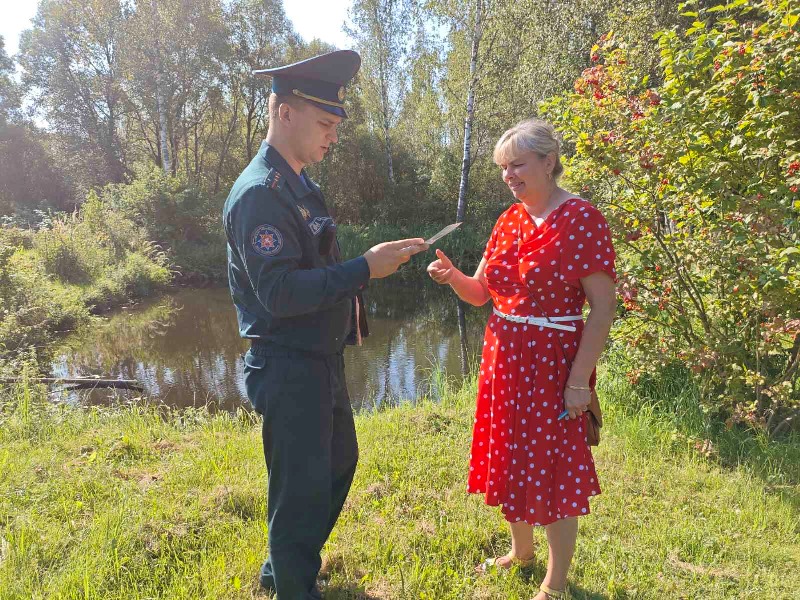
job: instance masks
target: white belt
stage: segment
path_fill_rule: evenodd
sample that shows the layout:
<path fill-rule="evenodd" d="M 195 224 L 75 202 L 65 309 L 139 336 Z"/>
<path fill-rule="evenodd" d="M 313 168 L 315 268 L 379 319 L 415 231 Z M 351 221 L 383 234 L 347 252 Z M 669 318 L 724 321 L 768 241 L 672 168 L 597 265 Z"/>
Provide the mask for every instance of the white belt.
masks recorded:
<path fill-rule="evenodd" d="M 543 327 L 547 327 L 555 329 L 569 331 L 573 332 L 576 331 L 576 327 L 572 325 L 561 325 L 556 322 L 584 320 L 581 315 L 546 317 L 530 317 L 511 315 L 500 312 L 497 308 L 493 308 L 494 314 L 501 318 L 512 322 L 528 324 Z"/>

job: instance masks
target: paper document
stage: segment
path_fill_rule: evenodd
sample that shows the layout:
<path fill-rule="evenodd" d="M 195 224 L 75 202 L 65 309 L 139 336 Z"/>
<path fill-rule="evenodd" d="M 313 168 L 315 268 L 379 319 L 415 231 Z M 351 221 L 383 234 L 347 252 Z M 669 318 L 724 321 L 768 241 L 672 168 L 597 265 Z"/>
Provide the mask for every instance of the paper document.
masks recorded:
<path fill-rule="evenodd" d="M 459 227 L 463 222 L 458 222 L 447 226 L 441 230 L 425 241 L 425 245 L 426 244 L 430 245 L 447 235 Z"/>
<path fill-rule="evenodd" d="M 423 242 L 430 246 L 430 245 L 447 235 L 459 227 L 463 222 L 458 222 L 447 226 L 438 232 L 428 239 Z M 409 251 L 416 247 L 411 246 L 402 249 L 401 252 Z"/>

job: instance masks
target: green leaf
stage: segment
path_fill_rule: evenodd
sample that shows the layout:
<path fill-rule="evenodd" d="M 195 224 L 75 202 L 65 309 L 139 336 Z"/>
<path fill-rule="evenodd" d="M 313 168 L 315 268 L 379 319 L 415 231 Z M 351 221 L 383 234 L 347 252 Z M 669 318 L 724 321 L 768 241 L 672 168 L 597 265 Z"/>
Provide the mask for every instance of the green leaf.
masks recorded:
<path fill-rule="evenodd" d="M 782 349 L 787 350 L 792 350 L 794 346 L 794 340 L 793 336 L 786 334 L 780 334 L 776 336 L 778 340 Z"/>

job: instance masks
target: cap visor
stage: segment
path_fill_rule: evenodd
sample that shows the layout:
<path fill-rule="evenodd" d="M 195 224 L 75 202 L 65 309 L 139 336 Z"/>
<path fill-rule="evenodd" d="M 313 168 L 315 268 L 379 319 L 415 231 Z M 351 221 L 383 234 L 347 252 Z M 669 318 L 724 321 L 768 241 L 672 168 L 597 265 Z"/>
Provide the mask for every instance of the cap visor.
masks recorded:
<path fill-rule="evenodd" d="M 345 110 L 345 109 L 316 102 L 311 100 L 307 100 L 308 102 L 321 109 L 325 111 L 341 117 L 344 119 L 349 118 Z"/>

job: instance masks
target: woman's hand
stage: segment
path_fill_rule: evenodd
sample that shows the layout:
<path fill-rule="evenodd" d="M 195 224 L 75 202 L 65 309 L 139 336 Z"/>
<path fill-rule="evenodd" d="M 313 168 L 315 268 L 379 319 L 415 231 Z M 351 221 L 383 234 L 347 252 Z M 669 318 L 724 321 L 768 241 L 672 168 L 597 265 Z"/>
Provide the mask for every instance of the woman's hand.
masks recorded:
<path fill-rule="evenodd" d="M 440 284 L 446 284 L 450 282 L 454 276 L 457 270 L 449 259 L 441 250 L 437 249 L 436 252 L 438 259 L 429 264 L 427 268 L 427 272 L 434 281 Z"/>
<path fill-rule="evenodd" d="M 587 410 L 591 399 L 591 390 L 577 390 L 567 387 L 564 391 L 564 399 L 565 409 L 570 414 L 565 418 L 570 419 L 577 419 L 581 414 Z"/>

